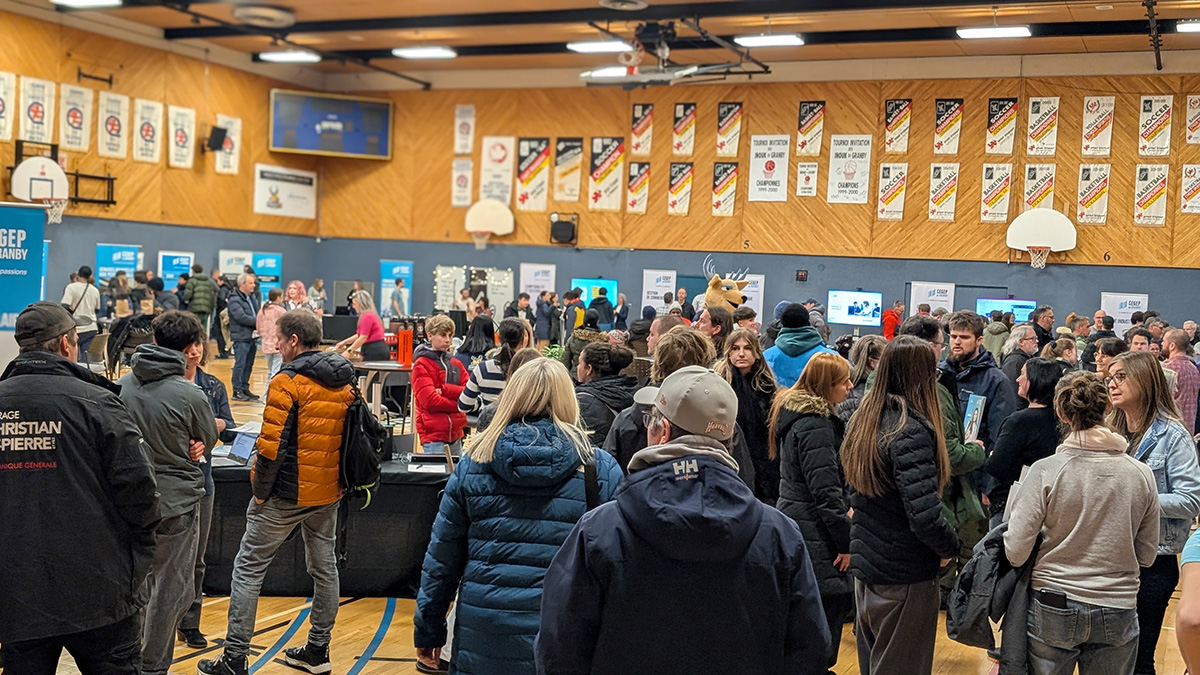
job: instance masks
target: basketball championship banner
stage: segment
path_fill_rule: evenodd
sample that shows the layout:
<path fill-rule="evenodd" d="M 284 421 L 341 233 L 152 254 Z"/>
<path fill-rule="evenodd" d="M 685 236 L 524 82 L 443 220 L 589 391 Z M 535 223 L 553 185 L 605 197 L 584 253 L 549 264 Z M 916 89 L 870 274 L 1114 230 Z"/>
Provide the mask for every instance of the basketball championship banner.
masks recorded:
<path fill-rule="evenodd" d="M 194 109 L 172 106 L 168 106 L 168 119 L 171 138 L 168 155 L 168 166 L 172 168 L 192 169 L 194 165 L 196 124 L 196 113 Z"/>
<path fill-rule="evenodd" d="M 481 146 L 480 199 L 494 199 L 508 206 L 511 205 L 514 176 L 514 158 L 516 142 L 515 137 L 483 136 Z"/>
<path fill-rule="evenodd" d="M 1017 122 L 1017 113 L 1018 99 L 1014 97 L 1007 98 L 989 98 L 985 154 L 1012 155 Z"/>
<path fill-rule="evenodd" d="M 1078 195 L 1076 207 L 1077 222 L 1081 224 L 1101 225 L 1106 223 L 1108 203 L 1110 171 L 1110 164 L 1087 164 L 1080 166 L 1078 185 Z"/>
<path fill-rule="evenodd" d="M 559 202 L 575 202 L 579 201 L 582 172 L 583 138 L 559 138 L 556 143 L 556 151 L 554 167 L 554 201 Z"/>
<path fill-rule="evenodd" d="M 674 116 L 672 146 L 673 154 L 678 155 L 689 155 L 693 154 L 696 114 L 696 103 L 677 103 L 674 107 Z"/>
<path fill-rule="evenodd" d="M 983 164 L 983 176 L 980 213 L 982 222 L 989 223 L 1004 223 L 1008 221 L 1012 178 L 1012 164 Z"/>
<path fill-rule="evenodd" d="M 1056 151 L 1056 146 L 1058 125 L 1059 97 L 1034 97 L 1029 100 L 1029 113 L 1027 117 L 1027 147 L 1028 155 L 1035 156 L 1053 156 Z"/>
<path fill-rule="evenodd" d="M 945 154 L 956 155 L 958 151 L 959 140 L 963 115 L 963 99 L 958 98 L 954 99 L 935 99 L 934 154 Z"/>
<path fill-rule="evenodd" d="M 0 72 L 0 141 L 11 141 L 13 133 L 16 87 L 16 75 L 9 72 Z"/>
<path fill-rule="evenodd" d="M 796 182 L 795 195 L 801 197 L 817 197 L 817 186 L 819 174 L 819 164 L 815 162 L 801 162 L 796 165 L 797 169 L 797 178 Z"/>
<path fill-rule="evenodd" d="M 215 170 L 217 174 L 232 175 L 237 175 L 239 171 L 242 134 L 242 119 L 217 113 L 216 119 L 217 125 L 227 130 L 221 150 L 215 153 Z"/>
<path fill-rule="evenodd" d="M 788 178 L 790 135 L 750 135 L 750 153 L 748 202 L 786 202 Z"/>
<path fill-rule="evenodd" d="M 127 96 L 100 90 L 98 102 L 97 130 L 98 142 L 98 153 L 100 157 L 123 159 L 127 156 L 127 143 L 130 113 L 130 100 Z"/>
<path fill-rule="evenodd" d="M 880 176 L 878 192 L 878 202 L 877 219 L 883 221 L 903 221 L 908 163 L 882 163 L 880 167 Z"/>
<path fill-rule="evenodd" d="M 472 205 L 471 197 L 472 193 L 473 163 L 472 158 L 455 158 L 452 164 L 452 183 L 451 204 L 453 208 L 466 208 Z"/>
<path fill-rule="evenodd" d="M 712 196 L 712 215 L 720 217 L 733 217 L 736 199 L 738 164 L 731 162 L 718 162 L 714 164 Z"/>
<path fill-rule="evenodd" d="M 820 154 L 823 142 L 823 129 L 826 106 L 825 101 L 800 101 L 799 108 L 796 154 L 798 156 L 816 156 Z"/>
<path fill-rule="evenodd" d="M 630 162 L 628 177 L 628 198 L 626 212 L 632 214 L 645 214 L 647 209 L 649 190 L 650 162 Z"/>
<path fill-rule="evenodd" d="M 929 220 L 934 221 L 953 221 L 955 217 L 955 210 L 959 171 L 959 163 L 936 163 L 931 165 L 931 175 L 928 206 Z"/>
<path fill-rule="evenodd" d="M 518 143 L 517 203 L 515 208 L 519 211 L 540 212 L 546 211 L 549 183 L 550 138 L 521 138 Z"/>
<path fill-rule="evenodd" d="M 1154 165 L 1138 164 L 1136 171 L 1134 223 L 1139 226 L 1161 226 L 1165 225 L 1169 165 Z"/>
<path fill-rule="evenodd" d="M 652 145 L 654 108 L 654 104 L 633 104 L 632 109 L 630 156 L 650 156 Z"/>
<path fill-rule="evenodd" d="M 827 203 L 864 204 L 869 203 L 869 184 L 873 135 L 832 135 L 831 140 L 831 149 L 827 189 Z"/>
<path fill-rule="evenodd" d="M 1187 113 L 1186 122 L 1187 126 L 1186 141 L 1189 144 L 1200 144 L 1200 96 L 1196 95 L 1192 95 L 1187 97 Z M 2 96 L 3 86 L 4 85 L 0 84 L 0 96 Z M 0 140 L 4 140 L 2 134 L 0 130 Z M 0 126 L 4 123 L 0 118 Z"/>
<path fill-rule="evenodd" d="M 1168 156 L 1170 151 L 1171 119 L 1173 96 L 1169 95 L 1141 96 L 1141 109 L 1139 123 L 1139 156 Z"/>
<path fill-rule="evenodd" d="M 885 154 L 906 154 L 910 128 L 912 108 L 912 99 L 888 99 L 885 103 Z"/>
<path fill-rule="evenodd" d="M 161 162 L 164 106 L 161 102 L 139 99 L 134 100 L 134 124 L 136 132 L 133 141 L 133 160 L 138 162 L 157 163 Z"/>
<path fill-rule="evenodd" d="M 1200 164 L 1185 164 L 1182 170 L 1182 185 L 1181 189 L 1182 201 L 1182 213 L 1200 214 Z"/>
<path fill-rule="evenodd" d="M 473 142 L 476 119 L 475 105 L 455 105 L 455 111 L 454 154 L 459 155 L 470 155 L 473 150 Z"/>
<path fill-rule="evenodd" d="M 18 135 L 18 140 L 50 144 L 53 140 L 56 83 L 50 81 L 20 76 L 20 99 L 19 103 L 21 114 Z"/>
<path fill-rule="evenodd" d="M 723 102 L 718 104 L 716 153 L 718 157 L 737 157 L 743 113 L 743 102 Z"/>
<path fill-rule="evenodd" d="M 1024 199 L 1024 210 L 1039 208 L 1053 208 L 1054 200 L 1054 189 L 1056 165 L 1052 164 L 1031 164 L 1025 166 Z"/>
<path fill-rule="evenodd" d="M 620 137 L 592 137 L 589 180 L 589 210 L 597 212 L 619 212 L 622 204 L 622 183 L 624 176 L 624 139 Z"/>
<path fill-rule="evenodd" d="M 689 210 L 693 179 L 693 162 L 682 162 L 678 163 L 672 162 L 670 166 L 670 176 L 668 202 L 668 215 L 679 216 L 686 216 Z"/>
<path fill-rule="evenodd" d="M 1108 157 L 1111 151 L 1111 141 L 1114 119 L 1115 97 L 1111 96 L 1084 97 L 1084 105 L 1082 135 L 1082 156 L 1089 156 Z"/>
<path fill-rule="evenodd" d="M 91 127 L 94 97 L 94 91 L 88 88 L 74 85 L 62 84 L 60 88 L 60 104 L 59 117 L 60 121 L 59 138 L 60 149 L 81 152 L 86 152 L 90 146 Z"/>

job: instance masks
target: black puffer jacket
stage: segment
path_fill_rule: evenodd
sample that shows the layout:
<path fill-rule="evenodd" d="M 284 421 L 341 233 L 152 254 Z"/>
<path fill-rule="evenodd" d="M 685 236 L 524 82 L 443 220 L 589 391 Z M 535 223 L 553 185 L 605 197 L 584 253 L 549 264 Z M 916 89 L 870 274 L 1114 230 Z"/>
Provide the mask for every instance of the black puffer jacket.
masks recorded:
<path fill-rule="evenodd" d="M 837 554 L 850 552 L 849 496 L 839 455 L 845 427 L 826 400 L 807 392 L 790 388 L 781 394 L 781 407 L 775 429 L 781 463 L 778 508 L 797 522 L 812 560 L 820 592 L 824 596 L 845 594 L 851 592 L 847 575 L 838 571 L 833 565 Z"/>
<path fill-rule="evenodd" d="M 959 551 L 959 540 L 953 528 L 946 522 L 938 491 L 935 431 L 928 420 L 897 397 L 891 395 L 879 425 L 881 437 L 898 425 L 903 408 L 907 408 L 907 417 L 901 430 L 883 449 L 884 472 L 890 484 L 879 497 L 871 497 L 853 490 L 850 505 L 854 511 L 851 532 L 851 574 L 869 584 L 899 585 L 929 581 L 938 577 L 941 558 L 955 557 Z"/>
<path fill-rule="evenodd" d="M 633 393 L 638 387 L 636 378 L 624 374 L 600 378 L 580 385 L 576 392 L 580 410 L 580 418 L 585 428 L 589 430 L 593 444 L 598 446 L 603 444 L 616 417 L 625 409 L 633 405 Z"/>

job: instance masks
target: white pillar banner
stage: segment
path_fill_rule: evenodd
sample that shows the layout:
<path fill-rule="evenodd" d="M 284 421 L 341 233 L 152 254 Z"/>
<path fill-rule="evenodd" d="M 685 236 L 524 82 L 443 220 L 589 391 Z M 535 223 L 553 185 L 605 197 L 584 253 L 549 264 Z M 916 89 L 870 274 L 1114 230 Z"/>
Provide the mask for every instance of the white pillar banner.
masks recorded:
<path fill-rule="evenodd" d="M 542 291 L 553 291 L 555 287 L 556 271 L 556 264 L 520 263 L 520 286 L 521 292 L 528 293 L 531 299 L 531 306 L 536 307 L 536 300 Z"/>
<path fill-rule="evenodd" d="M 1100 307 L 1107 315 L 1113 317 L 1115 323 L 1114 330 L 1119 337 L 1132 326 L 1131 315 L 1137 311 L 1144 311 L 1148 306 L 1148 294 L 1113 293 L 1101 292 Z"/>
<path fill-rule="evenodd" d="M 911 281 L 910 298 L 908 308 L 910 315 L 916 314 L 919 304 L 929 304 L 931 311 L 941 307 L 950 312 L 954 311 L 955 283 Z"/>
<path fill-rule="evenodd" d="M 676 270 L 644 269 L 641 302 L 637 309 L 639 318 L 642 307 L 649 306 L 657 309 L 663 305 L 664 294 L 675 292 Z"/>
<path fill-rule="evenodd" d="M 746 296 L 747 300 L 744 304 L 752 308 L 758 316 L 757 321 L 764 326 L 771 322 L 764 319 L 763 312 L 765 285 L 765 275 L 757 274 L 747 274 L 744 279 L 749 283 L 741 290 Z"/>

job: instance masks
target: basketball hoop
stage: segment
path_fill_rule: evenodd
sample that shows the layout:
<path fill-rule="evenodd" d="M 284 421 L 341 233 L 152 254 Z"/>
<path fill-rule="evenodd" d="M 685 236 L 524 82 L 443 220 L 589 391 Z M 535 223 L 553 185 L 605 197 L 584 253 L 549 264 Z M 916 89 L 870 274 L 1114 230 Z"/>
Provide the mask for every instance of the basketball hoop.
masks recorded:
<path fill-rule="evenodd" d="M 1032 268 L 1043 269 L 1045 268 L 1051 248 L 1048 246 L 1029 246 L 1028 250 L 1030 254 L 1030 263 Z"/>
<path fill-rule="evenodd" d="M 48 224 L 57 224 L 62 222 L 62 217 L 69 202 L 69 199 L 60 199 L 45 198 L 41 199 L 37 199 L 36 202 L 47 206 L 46 217 Z"/>
<path fill-rule="evenodd" d="M 472 232 L 470 233 L 475 245 L 476 250 L 485 250 L 488 241 L 491 235 L 491 232 L 483 231 L 478 232 Z"/>

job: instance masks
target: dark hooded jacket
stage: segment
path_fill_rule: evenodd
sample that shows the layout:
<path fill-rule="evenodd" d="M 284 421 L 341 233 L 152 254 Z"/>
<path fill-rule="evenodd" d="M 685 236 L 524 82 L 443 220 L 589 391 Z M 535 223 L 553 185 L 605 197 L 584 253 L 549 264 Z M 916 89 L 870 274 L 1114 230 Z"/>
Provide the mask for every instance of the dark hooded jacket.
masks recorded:
<path fill-rule="evenodd" d="M 648 356 L 648 339 L 653 322 L 656 318 L 653 314 L 654 309 L 650 309 L 652 313 L 650 318 L 646 318 L 644 313 L 643 318 L 635 320 L 629 324 L 629 335 L 628 346 L 634 350 L 636 356 Z"/>
<path fill-rule="evenodd" d="M 1008 378 L 1015 383 L 1025 363 L 1033 357 L 1022 350 L 1018 347 L 1012 352 L 1006 355 L 1001 358 L 1001 369 Z"/>
<path fill-rule="evenodd" d="M 800 532 L 788 517 L 760 503 L 738 478 L 720 444 L 703 437 L 684 436 L 666 445 L 645 449 L 634 458 L 629 479 L 618 489 L 615 501 L 588 513 L 570 533 L 545 576 L 540 629 L 536 646 L 537 673 L 548 675 L 599 675 L 736 673 L 804 675 L 825 674 L 829 635 L 810 559 Z"/>
<path fill-rule="evenodd" d="M 592 299 L 588 306 L 588 309 L 596 310 L 599 316 L 598 323 L 602 326 L 608 325 L 611 328 L 615 321 L 614 308 L 610 300 L 605 296 L 598 296 Z"/>
<path fill-rule="evenodd" d="M 991 353 L 981 348 L 975 357 L 960 368 L 946 360 L 941 363 L 938 368 L 953 373 L 955 378 L 960 410 L 967 410 L 971 393 L 986 397 L 983 414 L 978 437 L 988 449 L 994 448 L 1001 425 L 1006 418 L 1018 409 L 1016 386 L 998 367 Z"/>
<path fill-rule="evenodd" d="M 0 643 L 12 643 L 92 630 L 128 618 L 147 603 L 145 580 L 154 551 L 154 532 L 159 519 L 154 471 L 137 425 L 118 395 L 119 387 L 55 354 L 29 351 L 14 358 L 0 378 L 0 546 Z M 16 441 L 53 444 L 49 447 L 17 448 L 10 445 Z"/>
<path fill-rule="evenodd" d="M 626 375 L 616 375 L 601 378 L 579 385 L 576 392 L 580 410 L 580 417 L 584 427 L 590 431 L 590 437 L 596 446 L 603 444 L 616 417 L 625 409 L 634 404 L 633 395 L 638 387 L 636 378 Z"/>

